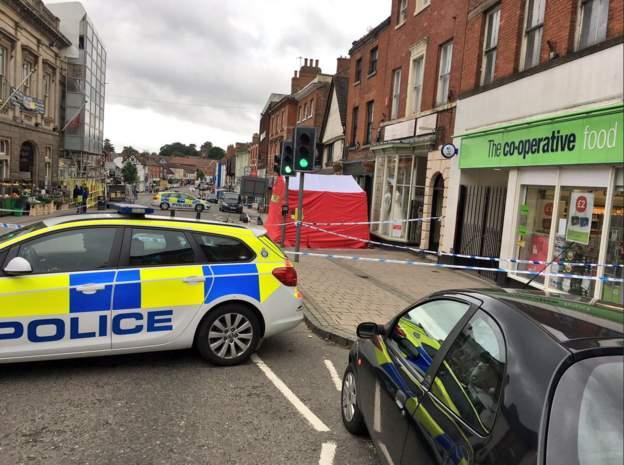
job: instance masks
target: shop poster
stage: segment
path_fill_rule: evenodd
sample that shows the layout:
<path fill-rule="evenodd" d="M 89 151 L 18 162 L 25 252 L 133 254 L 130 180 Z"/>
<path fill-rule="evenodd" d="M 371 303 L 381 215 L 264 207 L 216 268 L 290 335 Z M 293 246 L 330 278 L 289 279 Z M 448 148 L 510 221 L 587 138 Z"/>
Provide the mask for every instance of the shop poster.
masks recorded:
<path fill-rule="evenodd" d="M 566 234 L 566 240 L 570 242 L 574 242 L 585 245 L 589 245 L 590 234 L 591 230 L 594 201 L 594 194 L 590 192 L 573 192 L 571 195 L 567 229 Z"/>

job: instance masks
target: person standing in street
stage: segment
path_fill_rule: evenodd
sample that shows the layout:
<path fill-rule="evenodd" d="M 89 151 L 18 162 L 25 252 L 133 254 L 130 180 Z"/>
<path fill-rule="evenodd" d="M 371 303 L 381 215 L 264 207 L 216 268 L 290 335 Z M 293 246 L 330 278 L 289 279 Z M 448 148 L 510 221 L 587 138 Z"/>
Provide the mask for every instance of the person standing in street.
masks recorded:
<path fill-rule="evenodd" d="M 83 189 L 83 214 L 86 214 L 87 212 L 88 206 L 89 190 L 86 184 L 83 184 L 82 191 Z"/>
<path fill-rule="evenodd" d="M 82 188 L 80 185 L 76 184 L 73 191 L 73 197 L 74 205 L 75 203 L 77 209 L 77 213 L 79 214 L 81 213 L 82 203 L 82 199 L 83 193 Z"/>

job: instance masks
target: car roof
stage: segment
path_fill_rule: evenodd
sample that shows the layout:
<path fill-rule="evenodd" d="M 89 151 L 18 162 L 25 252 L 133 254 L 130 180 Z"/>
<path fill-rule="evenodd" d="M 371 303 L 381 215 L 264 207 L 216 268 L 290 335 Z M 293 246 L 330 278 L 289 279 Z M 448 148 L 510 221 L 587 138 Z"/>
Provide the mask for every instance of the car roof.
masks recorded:
<path fill-rule="evenodd" d="M 624 346 L 624 311 L 620 308 L 596 304 L 586 299 L 565 294 L 555 294 L 539 291 L 495 288 L 457 291 L 461 293 L 465 293 L 481 300 L 488 298 L 503 304 L 507 307 L 519 312 L 528 318 L 561 345 L 571 350 L 582 350 L 599 346 Z"/>
<path fill-rule="evenodd" d="M 252 231 L 257 236 L 261 236 L 267 233 L 264 228 L 248 227 L 244 225 L 223 222 L 177 217 L 174 218 L 157 215 L 124 215 L 116 213 L 102 213 L 100 214 L 91 214 L 73 215 L 59 216 L 43 220 L 43 223 L 48 227 L 71 223 L 77 223 L 86 221 L 109 220 L 152 220 L 173 223 L 188 223 L 212 225 L 237 229 L 246 229 Z"/>

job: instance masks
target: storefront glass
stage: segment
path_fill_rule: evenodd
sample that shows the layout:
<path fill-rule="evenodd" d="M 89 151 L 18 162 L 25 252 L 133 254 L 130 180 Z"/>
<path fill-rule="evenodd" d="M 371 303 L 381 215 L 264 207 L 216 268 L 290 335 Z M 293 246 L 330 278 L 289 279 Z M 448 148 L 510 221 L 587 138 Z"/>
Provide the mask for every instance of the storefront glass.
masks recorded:
<path fill-rule="evenodd" d="M 619 170 L 613 197 L 613 203 L 610 218 L 610 224 L 608 236 L 605 263 L 609 265 L 621 265 L 605 267 L 604 274 L 609 277 L 622 279 L 624 276 L 624 243 L 624 170 Z M 605 282 L 603 286 L 602 296 L 602 300 L 619 305 L 624 305 L 624 283 Z"/>
<path fill-rule="evenodd" d="M 517 235 L 517 257 L 522 260 L 548 261 L 549 238 L 552 221 L 554 198 L 554 187 L 528 186 L 523 186 L 524 196 L 524 201 L 520 206 Z M 519 263 L 517 269 L 524 271 L 540 272 L 545 268 L 545 264 L 535 264 Z M 533 281 L 544 285 L 544 275 L 538 275 Z"/>
<path fill-rule="evenodd" d="M 406 219 L 422 217 L 424 198 L 424 186 L 426 171 L 426 158 L 409 155 L 397 156 L 390 155 L 378 157 L 376 161 L 375 196 L 375 204 L 372 208 L 373 212 L 371 216 L 387 223 L 372 226 L 370 231 L 385 239 L 403 242 L 419 242 L 421 226 L 420 222 L 406 223 Z"/>
<path fill-rule="evenodd" d="M 561 186 L 558 220 L 555 225 L 556 229 L 553 257 L 555 261 L 560 260 L 571 262 L 594 264 L 598 263 L 606 199 L 606 189 L 596 188 L 566 187 Z M 593 297 L 596 280 L 556 277 L 552 277 L 550 281 L 550 288 L 585 297 Z M 597 267 L 589 265 L 561 265 L 554 263 L 551 268 L 552 272 L 586 276 L 596 276 Z"/>

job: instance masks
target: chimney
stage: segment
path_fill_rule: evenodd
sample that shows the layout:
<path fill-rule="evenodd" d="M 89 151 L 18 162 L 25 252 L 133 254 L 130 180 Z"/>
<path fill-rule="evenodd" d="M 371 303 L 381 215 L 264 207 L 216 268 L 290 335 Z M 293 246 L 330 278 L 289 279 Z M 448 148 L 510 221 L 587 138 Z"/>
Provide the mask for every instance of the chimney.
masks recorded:
<path fill-rule="evenodd" d="M 305 58 L 304 62 L 304 66 L 306 66 L 307 68 L 308 64 L 308 58 Z"/>
<path fill-rule="evenodd" d="M 319 66 L 319 61 L 317 58 L 315 61 L 315 67 L 318 68 Z"/>
<path fill-rule="evenodd" d="M 350 59 L 347 57 L 338 57 L 337 59 L 336 74 L 337 76 L 348 77 L 350 66 Z"/>

